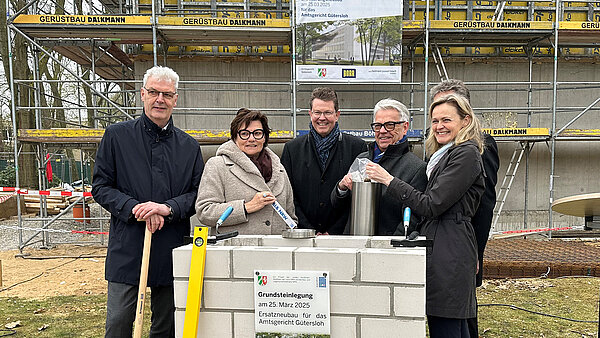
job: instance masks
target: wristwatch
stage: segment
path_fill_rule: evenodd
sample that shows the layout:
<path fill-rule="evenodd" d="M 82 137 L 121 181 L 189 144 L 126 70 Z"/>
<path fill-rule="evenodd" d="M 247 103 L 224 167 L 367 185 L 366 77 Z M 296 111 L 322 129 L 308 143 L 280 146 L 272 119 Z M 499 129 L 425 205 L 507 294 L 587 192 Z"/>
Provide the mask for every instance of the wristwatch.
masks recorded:
<path fill-rule="evenodd" d="M 168 203 L 164 203 L 169 209 L 170 213 L 169 214 L 166 218 L 167 221 L 171 221 L 173 219 L 174 213 L 173 209 Z"/>

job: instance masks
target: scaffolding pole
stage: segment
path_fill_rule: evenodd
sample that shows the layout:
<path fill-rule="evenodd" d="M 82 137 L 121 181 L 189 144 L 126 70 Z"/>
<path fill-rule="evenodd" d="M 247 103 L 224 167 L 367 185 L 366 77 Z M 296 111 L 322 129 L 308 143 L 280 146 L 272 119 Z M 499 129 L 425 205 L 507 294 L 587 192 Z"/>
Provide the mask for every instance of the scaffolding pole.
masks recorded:
<path fill-rule="evenodd" d="M 556 117 L 557 95 L 558 67 L 558 55 L 559 49 L 558 44 L 559 12 L 561 0 L 556 0 L 555 11 L 554 34 L 554 52 L 553 75 L 553 88 L 552 121 L 551 136 L 552 134 L 551 143 L 551 160 L 550 181 L 549 188 L 548 223 L 548 227 L 552 228 L 553 226 L 552 204 L 554 199 L 554 189 L 555 167 L 556 136 Z M 548 237 L 552 238 L 552 231 L 548 231 Z"/>

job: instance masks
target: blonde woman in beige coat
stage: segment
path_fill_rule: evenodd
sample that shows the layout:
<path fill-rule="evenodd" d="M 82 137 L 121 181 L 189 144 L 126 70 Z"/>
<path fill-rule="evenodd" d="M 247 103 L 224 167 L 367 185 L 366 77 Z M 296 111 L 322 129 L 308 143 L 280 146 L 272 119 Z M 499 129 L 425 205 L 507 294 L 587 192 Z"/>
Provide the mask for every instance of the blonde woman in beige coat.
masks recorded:
<path fill-rule="evenodd" d="M 219 147 L 215 156 L 207 161 L 201 180 L 196 201 L 196 215 L 203 225 L 214 227 L 220 216 L 229 206 L 233 206 L 233 211 L 223 224 L 220 232 L 237 230 L 241 234 L 279 234 L 288 227 L 271 205 L 276 200 L 296 222 L 293 194 L 289 179 L 277 155 L 267 147 L 270 132 L 267 117 L 260 112 L 241 108 L 231 124 L 231 139 Z"/>

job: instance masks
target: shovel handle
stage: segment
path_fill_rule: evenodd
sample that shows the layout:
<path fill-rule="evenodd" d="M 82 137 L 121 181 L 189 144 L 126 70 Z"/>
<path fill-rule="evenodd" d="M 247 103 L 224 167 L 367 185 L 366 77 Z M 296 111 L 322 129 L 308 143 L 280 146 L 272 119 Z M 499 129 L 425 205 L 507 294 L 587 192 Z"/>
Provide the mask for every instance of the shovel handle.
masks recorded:
<path fill-rule="evenodd" d="M 142 332 L 144 316 L 144 311 L 146 299 L 147 280 L 150 255 L 151 242 L 152 236 L 152 232 L 145 225 L 145 232 L 142 259 L 138 292 L 134 333 L 133 338 L 142 338 Z"/>

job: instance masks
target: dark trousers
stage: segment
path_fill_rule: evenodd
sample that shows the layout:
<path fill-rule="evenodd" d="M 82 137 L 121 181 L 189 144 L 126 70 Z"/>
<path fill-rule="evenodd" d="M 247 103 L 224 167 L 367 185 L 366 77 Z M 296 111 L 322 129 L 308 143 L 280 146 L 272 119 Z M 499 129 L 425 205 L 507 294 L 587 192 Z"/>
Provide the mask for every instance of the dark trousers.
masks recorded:
<path fill-rule="evenodd" d="M 466 319 L 447 318 L 443 317 L 427 316 L 430 338 L 469 338 L 469 333 L 467 321 Z"/>
<path fill-rule="evenodd" d="M 479 337 L 478 332 L 478 324 L 477 317 L 473 317 L 475 318 L 469 318 L 467 319 L 468 327 L 470 335 L 471 338 L 477 338 Z"/>
<path fill-rule="evenodd" d="M 105 327 L 106 331 L 105 338 L 131 338 L 133 323 L 135 319 L 135 313 L 137 301 L 138 286 L 120 283 L 108 282 L 107 309 L 107 314 Z M 149 337 L 153 338 L 174 337 L 174 294 L 172 286 L 162 286 L 158 287 L 151 287 L 151 327 Z"/>
<path fill-rule="evenodd" d="M 478 330 L 478 320 L 477 316 L 478 306 L 475 313 L 475 317 L 467 319 L 468 327 L 470 335 L 471 338 L 477 338 L 479 337 Z M 479 274 L 477 276 L 477 282 L 476 286 L 478 287 L 481 286 L 481 278 Z M 482 272 L 482 269 L 480 267 L 479 272 Z"/>

